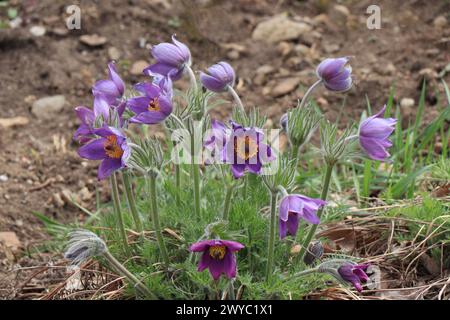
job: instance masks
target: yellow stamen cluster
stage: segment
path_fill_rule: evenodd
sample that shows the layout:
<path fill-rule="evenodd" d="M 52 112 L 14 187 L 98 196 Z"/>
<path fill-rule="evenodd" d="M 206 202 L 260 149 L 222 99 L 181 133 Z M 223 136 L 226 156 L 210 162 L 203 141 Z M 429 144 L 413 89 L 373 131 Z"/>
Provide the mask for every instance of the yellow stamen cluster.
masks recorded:
<path fill-rule="evenodd" d="M 160 106 L 159 101 L 157 97 L 156 97 L 152 99 L 151 99 L 148 105 L 148 111 L 160 111 Z"/>
<path fill-rule="evenodd" d="M 224 258 L 226 251 L 226 247 L 223 245 L 214 245 L 209 248 L 209 253 L 211 257 L 217 260 L 221 260 Z"/>
<path fill-rule="evenodd" d="M 123 151 L 117 142 L 117 136 L 113 135 L 111 135 L 106 138 L 106 140 L 104 144 L 104 149 L 108 157 L 113 158 L 121 158 L 123 154 Z"/>
<path fill-rule="evenodd" d="M 258 151 L 258 145 L 256 141 L 250 137 L 248 136 L 244 136 L 246 137 L 237 137 L 234 144 L 235 152 L 239 157 L 245 160 L 247 160 L 257 155 Z"/>

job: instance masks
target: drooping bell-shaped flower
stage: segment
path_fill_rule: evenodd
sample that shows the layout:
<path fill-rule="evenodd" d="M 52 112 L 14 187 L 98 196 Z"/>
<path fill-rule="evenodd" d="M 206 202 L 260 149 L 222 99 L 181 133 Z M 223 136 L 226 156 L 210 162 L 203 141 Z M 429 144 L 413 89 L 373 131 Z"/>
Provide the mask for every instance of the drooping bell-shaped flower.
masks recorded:
<path fill-rule="evenodd" d="M 352 284 L 359 293 L 363 290 L 361 283 L 370 280 L 366 272 L 366 271 L 369 266 L 368 264 L 361 264 L 361 265 L 349 263 L 345 263 L 337 269 L 340 276 L 343 280 L 348 282 Z"/>
<path fill-rule="evenodd" d="M 226 91 L 229 86 L 234 86 L 235 78 L 235 73 L 231 65 L 226 62 L 222 61 L 209 67 L 206 73 L 200 72 L 200 80 L 205 88 L 211 91 L 215 92 L 219 92 Z"/>
<path fill-rule="evenodd" d="M 208 268 L 210 273 L 214 280 L 218 280 L 223 273 L 229 280 L 237 276 L 237 269 L 235 253 L 245 247 L 241 243 L 227 240 L 205 240 L 193 244 L 190 248 L 190 251 L 195 252 L 203 252 L 198 267 L 198 271 L 200 272 Z"/>
<path fill-rule="evenodd" d="M 116 107 L 120 104 L 123 95 L 125 90 L 125 85 L 123 81 L 117 72 L 114 62 L 110 62 L 108 65 L 109 75 L 109 79 L 104 80 L 100 80 L 95 83 L 92 89 L 94 96 L 101 95 L 107 101 L 108 105 Z"/>
<path fill-rule="evenodd" d="M 237 179 L 243 176 L 246 171 L 247 170 L 255 174 L 260 174 L 262 169 L 263 164 L 275 160 L 275 156 L 272 152 L 270 146 L 262 142 L 263 141 L 264 135 L 261 129 L 252 127 L 246 128 L 232 121 L 231 120 L 232 128 L 229 138 L 224 147 L 223 154 L 224 162 L 230 164 L 233 176 Z"/>
<path fill-rule="evenodd" d="M 352 70 L 351 66 L 347 65 L 349 58 L 347 57 L 343 57 L 339 58 L 328 58 L 321 62 L 318 66 L 316 70 L 316 74 L 322 81 L 325 87 L 329 90 L 334 91 L 341 92 L 349 90 L 352 86 L 352 75 L 351 77 Z"/>
<path fill-rule="evenodd" d="M 384 107 L 376 114 L 361 122 L 359 129 L 359 141 L 361 146 L 371 159 L 383 161 L 390 156 L 389 152 L 386 150 L 393 145 L 392 144 L 389 137 L 395 129 L 395 127 L 397 120 L 393 118 L 383 118 L 383 116 L 386 106 L 382 106 Z"/>
<path fill-rule="evenodd" d="M 319 224 L 320 220 L 316 213 L 320 207 L 326 205 L 326 202 L 320 199 L 314 199 L 298 194 L 291 194 L 283 197 L 280 204 L 279 211 L 279 229 L 280 239 L 285 238 L 289 234 L 295 236 L 297 232 L 300 220 L 301 219 L 312 224 Z"/>
<path fill-rule="evenodd" d="M 159 74 L 170 78 L 174 81 L 180 79 L 186 66 L 190 66 L 191 62 L 191 54 L 189 48 L 184 44 L 176 40 L 175 36 L 172 36 L 172 43 L 160 43 L 152 48 L 151 53 L 156 62 L 143 70 L 144 74 Z"/>
<path fill-rule="evenodd" d="M 115 171 L 125 167 L 131 151 L 127 143 L 126 138 L 121 131 L 113 127 L 104 126 L 104 127 L 98 129 L 94 129 L 93 133 L 99 137 L 80 147 L 78 151 L 80 157 L 91 160 L 102 160 L 98 170 L 98 179 L 101 180 L 107 178 Z"/>

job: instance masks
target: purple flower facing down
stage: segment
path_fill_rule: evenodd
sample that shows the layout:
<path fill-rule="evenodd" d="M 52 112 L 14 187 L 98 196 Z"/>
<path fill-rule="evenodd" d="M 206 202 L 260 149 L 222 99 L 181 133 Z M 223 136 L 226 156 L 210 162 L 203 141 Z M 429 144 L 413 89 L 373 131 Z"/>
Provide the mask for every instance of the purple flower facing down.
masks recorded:
<path fill-rule="evenodd" d="M 317 76 L 321 79 L 327 89 L 333 91 L 341 92 L 346 91 L 350 89 L 352 85 L 352 76 L 351 78 L 352 69 L 350 66 L 346 66 L 349 60 L 349 57 L 344 57 L 340 58 L 328 58 L 321 62 L 317 67 L 316 72 Z"/>
<path fill-rule="evenodd" d="M 86 107 L 82 106 L 77 106 L 75 110 L 77 117 L 81 120 L 81 124 L 74 134 L 72 138 L 83 144 L 89 141 L 93 133 L 93 129 L 95 120 L 95 116 L 94 112 L 90 109 Z"/>
<path fill-rule="evenodd" d="M 225 163 L 231 164 L 231 169 L 233 176 L 237 179 L 243 176 L 246 170 L 247 170 L 255 174 L 260 174 L 262 169 L 262 165 L 275 159 L 270 146 L 262 142 L 264 135 L 261 129 L 257 128 L 245 128 L 231 120 L 232 128 L 229 138 L 226 142 L 223 152 L 223 159 Z"/>
<path fill-rule="evenodd" d="M 228 86 L 233 86 L 235 81 L 235 73 L 232 67 L 226 62 L 220 62 L 215 64 L 208 68 L 207 73 L 200 72 L 200 80 L 205 88 L 209 89 L 211 91 L 215 92 L 219 92 L 227 90 Z"/>
<path fill-rule="evenodd" d="M 288 114 L 286 113 L 282 115 L 280 119 L 280 125 L 286 133 L 288 130 Z"/>
<path fill-rule="evenodd" d="M 396 122 L 397 120 L 393 118 L 383 118 L 383 114 L 387 106 L 383 106 L 383 108 L 376 114 L 368 118 L 361 123 L 359 129 L 359 141 L 361 146 L 371 159 L 383 161 L 390 156 L 387 149 L 393 145 L 388 138 L 395 129 Z"/>
<path fill-rule="evenodd" d="M 286 195 L 281 201 L 279 209 L 279 229 L 280 239 L 285 238 L 289 234 L 295 236 L 298 229 L 300 218 L 312 224 L 319 224 L 320 220 L 316 214 L 317 210 L 322 206 L 326 205 L 326 202 L 320 199 L 314 199 L 298 194 L 292 194 L 290 195 Z"/>
<path fill-rule="evenodd" d="M 106 178 L 112 174 L 110 173 L 125 167 L 131 151 L 127 143 L 126 138 L 118 129 L 111 127 L 105 126 L 98 129 L 94 129 L 93 133 L 100 137 L 82 146 L 78 151 L 80 157 L 91 160 L 102 160 L 98 172 L 98 179 L 101 180 Z"/>
<path fill-rule="evenodd" d="M 347 263 L 342 265 L 342 266 L 338 268 L 338 272 L 344 281 L 350 282 L 355 288 L 359 293 L 363 290 L 361 282 L 365 282 L 369 280 L 369 276 L 365 273 L 369 265 L 367 264 L 360 264 L 362 265 Z"/>
<path fill-rule="evenodd" d="M 165 76 L 170 76 L 171 79 L 175 81 L 181 78 L 185 67 L 191 65 L 191 54 L 189 48 L 184 44 L 176 40 L 174 35 L 172 37 L 172 43 L 161 43 L 153 47 L 151 51 L 152 56 L 153 56 L 157 62 L 144 69 L 144 73 L 149 74 L 159 74 Z"/>
<path fill-rule="evenodd" d="M 221 158 L 217 160 L 222 164 L 223 160 L 221 156 L 223 153 L 224 147 L 230 135 L 230 129 L 226 127 L 224 123 L 213 119 L 211 122 L 211 128 L 210 133 L 206 136 L 204 144 L 205 149 L 209 150 L 211 152 L 211 156 L 214 157 L 218 156 Z M 209 160 L 204 163 L 209 164 Z"/>
<path fill-rule="evenodd" d="M 190 248 L 190 251 L 195 252 L 203 252 L 203 253 L 198 266 L 198 271 L 200 272 L 208 268 L 210 273 L 214 280 L 218 280 L 222 273 L 229 279 L 236 277 L 237 270 L 235 253 L 245 247 L 241 243 L 233 241 L 223 240 L 205 240 L 193 244 Z"/>
<path fill-rule="evenodd" d="M 160 87 L 152 83 L 140 83 L 134 86 L 136 90 L 143 94 L 143 96 L 139 96 L 128 100 L 129 109 L 136 114 L 130 120 L 129 122 L 145 124 L 154 124 L 162 122 L 172 112 L 171 91 L 167 92 L 168 89 L 165 82 L 160 82 L 158 83 L 164 87 Z"/>
<path fill-rule="evenodd" d="M 118 106 L 123 95 L 125 90 L 125 85 L 123 81 L 119 75 L 116 70 L 115 64 L 111 61 L 108 65 L 109 73 L 109 79 L 105 80 L 100 80 L 95 83 L 92 90 L 94 96 L 102 95 L 109 105 L 114 106 Z"/>

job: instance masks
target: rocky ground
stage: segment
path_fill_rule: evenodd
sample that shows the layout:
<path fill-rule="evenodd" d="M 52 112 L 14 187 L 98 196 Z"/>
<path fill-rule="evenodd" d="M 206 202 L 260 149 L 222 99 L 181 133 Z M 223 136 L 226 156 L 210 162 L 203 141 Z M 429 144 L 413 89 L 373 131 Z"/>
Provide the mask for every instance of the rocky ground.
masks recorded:
<path fill-rule="evenodd" d="M 450 41 L 449 2 L 440 0 L 376 1 L 381 9 L 382 24 L 380 30 L 368 30 L 366 9 L 374 1 L 280 0 L 243 0 L 237 1 L 209 0 L 75 1 L 65 2 L 27 0 L 22 1 L 0 1 L 0 250 L 0 298 L 31 297 L 46 288 L 46 280 L 31 285 L 26 282 L 31 272 L 27 267 L 48 264 L 52 257 L 47 254 L 29 255 L 43 248 L 39 245 L 48 237 L 33 213 L 38 212 L 62 222 L 84 219 L 82 212 L 71 203 L 71 198 L 89 208 L 95 207 L 95 193 L 97 186 L 95 164 L 85 162 L 76 155 L 76 144 L 70 139 L 78 124 L 72 109 L 78 105 L 92 105 L 90 89 L 95 80 L 106 77 L 106 63 L 113 59 L 118 61 L 119 71 L 128 84 L 144 80 L 141 71 L 149 62 L 149 49 L 151 44 L 169 40 L 174 33 L 191 48 L 194 59 L 194 69 L 199 70 L 225 58 L 235 67 L 239 78 L 237 88 L 247 106 L 257 106 L 276 123 L 283 112 L 294 105 L 315 78 L 314 68 L 324 57 L 350 55 L 356 86 L 346 96 L 322 92 L 317 101 L 328 118 L 336 118 L 345 100 L 344 117 L 357 119 L 366 106 L 366 95 L 376 109 L 386 102 L 392 85 L 396 90 L 395 99 L 405 117 L 413 116 L 423 79 L 427 80 L 427 118 L 432 119 L 438 112 L 439 98 L 443 99 L 441 79 L 450 81 Z M 65 7 L 76 3 L 81 9 L 81 30 L 67 30 Z M 110 198 L 104 184 L 100 183 L 100 198 L 106 202 Z M 230 109 L 228 105 L 216 111 L 216 116 L 226 117 Z"/>

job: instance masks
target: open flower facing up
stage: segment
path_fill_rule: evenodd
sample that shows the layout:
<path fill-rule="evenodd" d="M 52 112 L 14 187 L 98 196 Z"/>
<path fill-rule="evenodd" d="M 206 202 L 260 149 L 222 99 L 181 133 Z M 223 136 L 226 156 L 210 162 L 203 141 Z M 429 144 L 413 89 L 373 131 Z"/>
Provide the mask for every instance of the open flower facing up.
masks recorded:
<path fill-rule="evenodd" d="M 131 151 L 127 143 L 126 138 L 118 129 L 111 127 L 104 126 L 104 127 L 98 129 L 94 129 L 93 133 L 100 137 L 82 146 L 78 151 L 80 157 L 91 160 L 102 160 L 98 170 L 98 179 L 101 180 L 107 178 L 114 171 L 125 167 Z"/>
<path fill-rule="evenodd" d="M 279 212 L 279 229 L 280 239 L 285 238 L 289 234 L 295 236 L 298 229 L 300 218 L 312 224 L 319 224 L 320 221 L 316 213 L 318 209 L 326 204 L 326 202 L 320 199 L 314 199 L 298 194 L 285 195 L 280 203 Z"/>
<path fill-rule="evenodd" d="M 181 78 L 185 67 L 191 65 L 191 54 L 189 48 L 184 44 L 176 40 L 174 35 L 172 38 L 172 43 L 160 43 L 152 48 L 151 53 L 156 61 L 156 63 L 149 66 L 142 71 L 147 74 L 154 74 L 156 73 L 165 76 L 170 76 L 171 79 L 175 81 Z"/>
<path fill-rule="evenodd" d="M 359 141 L 361 146 L 371 159 L 383 161 L 390 155 L 386 149 L 393 145 L 388 138 L 395 129 L 396 122 L 397 120 L 393 118 L 383 118 L 383 114 L 386 108 L 385 105 L 378 113 L 368 118 L 361 123 L 359 129 Z"/>
<path fill-rule="evenodd" d="M 236 277 L 237 270 L 235 253 L 245 247 L 241 243 L 233 241 L 223 240 L 205 240 L 193 244 L 190 248 L 190 251 L 195 252 L 203 252 L 203 253 L 198 266 L 198 271 L 202 271 L 208 268 L 210 273 L 214 280 L 218 280 L 222 273 L 229 279 Z"/>
<path fill-rule="evenodd" d="M 338 272 L 341 277 L 344 281 L 350 282 L 355 288 L 359 293 L 363 290 L 361 282 L 366 282 L 369 278 L 365 271 L 366 271 L 369 265 L 365 264 L 361 264 L 361 265 L 349 263 L 345 263 L 340 267 L 338 268 Z"/>
<path fill-rule="evenodd" d="M 161 87 L 153 83 L 140 83 L 134 86 L 135 90 L 139 91 L 144 96 L 139 96 L 128 100 L 129 109 L 136 114 L 130 120 L 129 122 L 145 124 L 155 124 L 162 121 L 169 116 L 172 111 L 171 90 L 168 92 L 167 84 L 163 81 L 158 83 L 164 87 Z"/>
<path fill-rule="evenodd" d="M 200 80 L 205 88 L 209 89 L 211 91 L 215 92 L 219 92 L 226 91 L 229 86 L 233 87 L 235 80 L 235 73 L 232 67 L 226 62 L 222 61 L 209 67 L 206 73 L 200 72 Z"/>
<path fill-rule="evenodd" d="M 109 73 L 109 79 L 105 80 L 100 80 L 95 83 L 92 89 L 94 96 L 102 95 L 107 102 L 111 106 L 118 106 L 120 103 L 125 90 L 125 85 L 123 81 L 117 72 L 114 63 L 110 62 L 108 65 Z"/>
<path fill-rule="evenodd" d="M 275 157 L 272 153 L 271 147 L 262 142 L 264 137 L 262 130 L 258 128 L 246 128 L 232 121 L 231 120 L 232 128 L 229 138 L 226 142 L 223 152 L 223 159 L 225 163 L 231 164 L 231 169 L 233 176 L 237 179 L 243 176 L 246 170 L 247 170 L 255 174 L 260 174 L 262 169 L 263 164 L 275 160 Z"/>
<path fill-rule="evenodd" d="M 346 91 L 350 89 L 352 85 L 352 76 L 351 78 L 352 69 L 350 66 L 346 66 L 349 60 L 349 57 L 343 57 L 339 58 L 328 58 L 321 62 L 318 66 L 316 70 L 316 74 L 322 81 L 324 85 L 328 90 L 340 92 Z"/>

